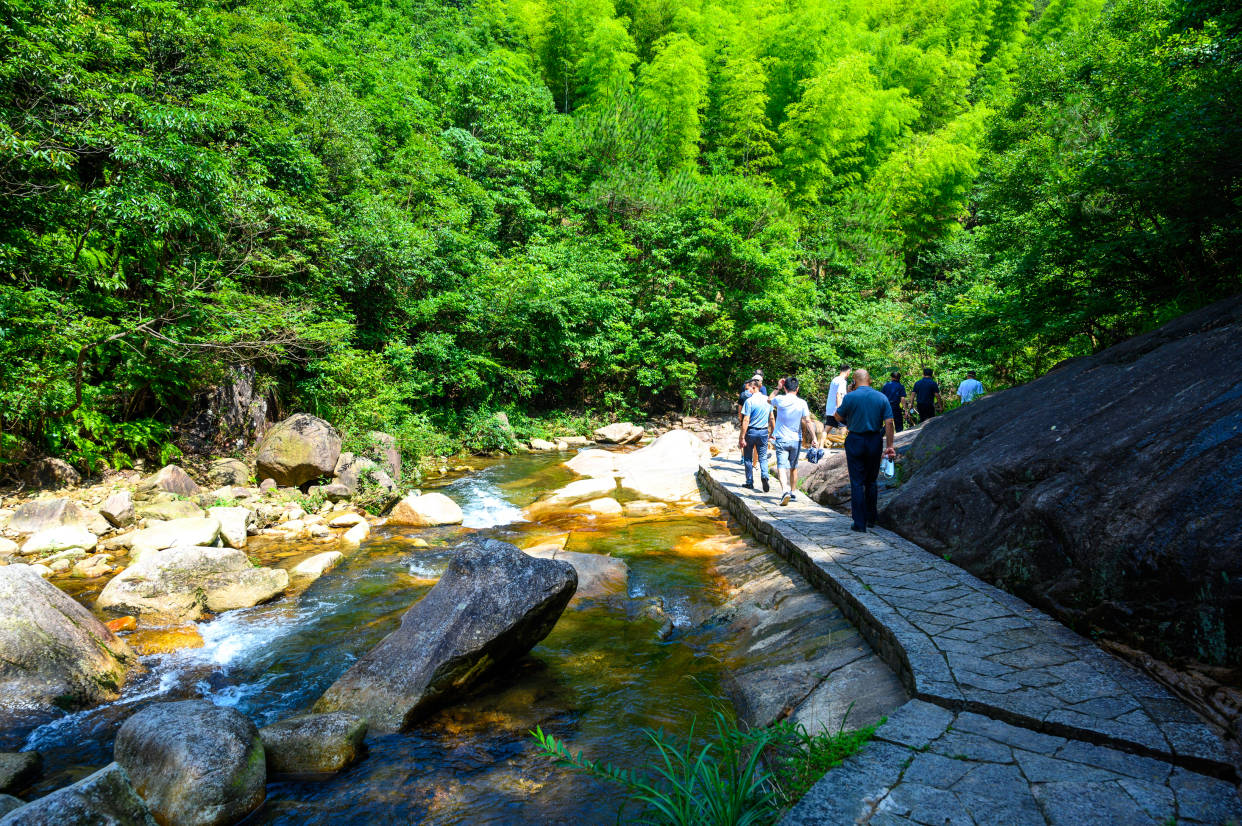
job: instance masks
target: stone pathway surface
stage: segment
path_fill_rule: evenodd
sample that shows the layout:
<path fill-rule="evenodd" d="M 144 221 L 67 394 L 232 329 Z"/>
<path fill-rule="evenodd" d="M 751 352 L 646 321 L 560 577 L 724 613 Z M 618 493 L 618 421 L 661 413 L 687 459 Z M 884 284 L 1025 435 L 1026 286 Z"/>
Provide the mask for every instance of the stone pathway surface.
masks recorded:
<path fill-rule="evenodd" d="M 781 508 L 776 495 L 745 490 L 739 462 L 718 459 L 703 467 L 699 477 L 714 499 L 836 601 L 901 678 L 914 699 L 896 713 L 862 752 L 821 781 L 787 817 L 787 823 L 1215 823 L 1242 822 L 1231 756 L 1216 732 L 1162 686 L 1018 599 L 883 529 L 861 534 L 850 532 L 850 519 L 800 498 Z M 920 729 L 922 740 L 900 733 L 911 727 Z"/>

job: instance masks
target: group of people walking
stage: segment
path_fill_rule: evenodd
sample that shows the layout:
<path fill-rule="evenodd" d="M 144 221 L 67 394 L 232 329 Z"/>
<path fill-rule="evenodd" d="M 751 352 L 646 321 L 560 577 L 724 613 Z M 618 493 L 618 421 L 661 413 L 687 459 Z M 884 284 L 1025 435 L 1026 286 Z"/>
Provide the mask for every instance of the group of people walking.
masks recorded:
<path fill-rule="evenodd" d="M 777 475 L 781 490 L 781 506 L 796 500 L 798 460 L 804 441 L 822 456 L 823 435 L 839 426 L 847 429 L 844 446 L 851 487 L 852 531 L 863 532 L 874 526 L 878 515 L 878 476 L 883 459 L 895 460 L 895 434 L 904 429 L 906 417 L 915 414 L 919 423 L 932 419 L 943 407 L 941 389 L 931 369 L 923 369 L 923 377 L 913 385 L 911 399 L 896 370 L 879 391 L 873 388 L 870 372 L 863 368 L 854 369 L 842 363 L 830 385 L 824 413 L 825 430 L 819 430 L 805 399 L 799 396 L 799 380 L 792 375 L 779 380 L 777 388 L 769 395 L 761 370 L 746 382 L 739 397 L 739 447 L 743 452 L 746 488 L 755 489 L 757 465 L 759 484 L 765 493 L 770 491 L 768 464 L 769 439 L 776 452 Z M 985 391 L 972 370 L 956 390 L 962 403 L 968 403 Z"/>

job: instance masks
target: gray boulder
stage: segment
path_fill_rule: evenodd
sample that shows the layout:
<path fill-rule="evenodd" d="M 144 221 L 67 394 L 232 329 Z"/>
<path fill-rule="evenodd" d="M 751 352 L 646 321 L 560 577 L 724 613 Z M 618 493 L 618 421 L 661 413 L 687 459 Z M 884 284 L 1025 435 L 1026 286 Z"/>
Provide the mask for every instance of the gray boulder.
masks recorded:
<path fill-rule="evenodd" d="M 127 490 L 121 490 L 113 493 L 106 499 L 100 508 L 100 514 L 112 525 L 118 528 L 123 528 L 136 522 L 136 514 L 131 493 Z"/>
<path fill-rule="evenodd" d="M 213 461 L 207 472 L 207 478 L 215 487 L 234 486 L 246 486 L 249 482 L 251 474 L 248 466 L 243 461 L 233 458 L 221 458 Z"/>
<path fill-rule="evenodd" d="M 367 434 L 367 438 L 370 443 L 369 455 L 378 462 L 382 470 L 393 480 L 400 480 L 402 469 L 402 461 L 395 437 L 390 434 L 378 431 L 372 431 Z"/>
<path fill-rule="evenodd" d="M 265 796 L 266 773 L 264 748 L 255 725 L 241 713 L 200 699 L 152 704 L 132 716 L 118 729 L 114 749 L 115 759 L 129 774 L 135 788 L 160 822 L 182 826 L 223 826 L 237 822 L 263 803 Z"/>
<path fill-rule="evenodd" d="M 46 582 L 31 566 L 16 564 L 0 567 L 0 728 L 7 714 L 23 711 L 81 707 L 116 699 L 131 670 L 137 666 L 137 659 L 130 648 L 84 607 L 56 587 Z"/>
<path fill-rule="evenodd" d="M 81 483 L 81 476 L 75 468 L 63 460 L 55 458 L 45 458 L 36 461 L 27 466 L 21 473 L 19 478 L 27 487 L 52 489 L 76 486 Z"/>
<path fill-rule="evenodd" d="M 1031 383 L 985 397 L 925 423 L 909 452 L 909 476 L 880 515 L 881 523 L 980 577 L 999 584 L 1083 631 L 1098 630 L 1165 657 L 1186 657 L 1226 664 L 1242 658 L 1242 403 L 1238 366 L 1242 361 L 1242 295 L 1189 314 L 1096 355 L 1070 360 Z"/>
<path fill-rule="evenodd" d="M 554 560 L 533 559 L 508 543 L 487 539 L 468 544 L 456 555 L 436 585 L 402 617 L 401 626 L 342 675 L 315 705 L 318 712 L 348 710 L 363 716 L 375 731 L 395 731 L 406 727 L 451 696 L 459 696 L 498 665 L 524 655 L 550 632 L 576 590 L 577 577 L 572 565 Z"/>
<path fill-rule="evenodd" d="M 337 772 L 351 764 L 361 755 L 367 728 L 366 721 L 360 716 L 347 712 L 332 712 L 321 714 L 307 714 L 278 722 L 260 730 L 269 772 L 277 774 L 311 775 Z"/>
<path fill-rule="evenodd" d="M 216 544 L 221 531 L 221 521 L 215 517 L 204 517 L 200 516 L 163 521 L 152 521 L 148 527 L 128 534 L 127 539 L 134 562 L 147 553 L 177 546 L 208 546 Z"/>
<path fill-rule="evenodd" d="M 253 511 L 243 507 L 228 507 L 222 506 L 208 508 L 208 516 L 219 521 L 219 535 L 229 547 L 240 549 L 246 546 L 248 539 L 248 530 L 255 524 L 255 516 Z M 194 543 L 198 544 L 210 544 L 208 543 Z"/>
<path fill-rule="evenodd" d="M 0 826 L 60 826 L 64 824 L 82 824 L 92 826 L 157 826 L 146 803 L 137 793 L 125 769 L 114 762 L 80 781 L 12 811 L 0 820 Z"/>
<path fill-rule="evenodd" d="M 288 572 L 282 569 L 254 567 L 242 551 L 231 548 L 199 547 L 191 546 L 149 552 L 108 582 L 96 602 L 98 609 L 118 614 L 145 615 L 173 621 L 197 620 L 205 611 L 216 612 L 252 606 L 272 599 L 285 591 L 289 583 Z"/>
<path fill-rule="evenodd" d="M 0 752 L 0 793 L 19 793 L 38 779 L 42 773 L 42 757 L 37 751 L 24 751 L 22 752 Z"/>
<path fill-rule="evenodd" d="M 89 520 L 88 512 L 71 499 L 40 499 L 24 503 L 15 510 L 8 527 L 18 533 L 34 533 L 49 528 L 67 525 L 85 526 Z"/>
<path fill-rule="evenodd" d="M 851 490 L 844 449 L 828 449 L 819 463 L 811 464 L 802 459 L 799 464 L 800 481 L 801 487 L 811 499 L 825 506 L 849 511 Z M 905 457 L 919 430 L 905 430 L 896 436 L 895 445 L 899 457 Z M 897 487 L 898 479 L 889 479 L 881 475 L 877 480 L 882 500 Z"/>
<path fill-rule="evenodd" d="M 308 414 L 295 414 L 272 427 L 260 443 L 256 457 L 257 476 L 262 479 L 273 479 L 277 485 L 298 487 L 321 477 L 332 475 L 341 451 L 341 436 L 328 422 Z"/>
<path fill-rule="evenodd" d="M 176 465 L 167 465 L 156 473 L 140 482 L 137 489 L 140 494 L 149 494 L 160 492 L 189 497 L 201 493 L 202 489 L 183 469 Z"/>
<path fill-rule="evenodd" d="M 11 795 L 0 793 L 0 819 L 9 813 L 26 805 L 23 801 L 18 798 Z"/>

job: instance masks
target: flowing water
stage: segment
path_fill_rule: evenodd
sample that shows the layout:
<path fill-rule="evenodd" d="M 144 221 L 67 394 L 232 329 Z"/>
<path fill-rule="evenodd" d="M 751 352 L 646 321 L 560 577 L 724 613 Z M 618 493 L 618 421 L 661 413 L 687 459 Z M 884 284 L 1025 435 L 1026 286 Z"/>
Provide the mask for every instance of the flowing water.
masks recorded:
<path fill-rule="evenodd" d="M 246 823 L 596 823 L 614 820 L 620 801 L 614 788 L 552 764 L 538 754 L 528 733 L 538 725 L 592 757 L 637 767 L 648 756 L 643 726 L 684 734 L 695 715 L 704 720 L 716 704 L 722 667 L 708 617 L 724 595 L 713 573 L 711 547 L 728 536 L 728 526 L 714 509 L 702 506 L 639 519 L 606 519 L 561 512 L 525 522 L 523 507 L 573 478 L 553 453 L 495 461 L 438 487 L 463 505 L 463 527 L 417 530 L 382 527 L 335 569 L 303 590 L 251 609 L 234 611 L 196 624 L 204 646 L 142 658 L 148 672 L 130 681 L 118 702 L 59 718 L 32 731 L 23 746 L 42 751 L 48 772 L 39 790 L 56 788 L 110 762 L 115 731 L 127 717 L 149 702 L 200 696 L 241 710 L 260 726 L 309 710 L 317 698 L 348 666 L 395 628 L 405 610 L 429 589 L 464 535 L 490 536 L 525 546 L 568 532 L 568 551 L 612 554 L 630 564 L 628 593 L 575 600 L 552 632 L 531 653 L 460 702 L 437 713 L 407 733 L 370 737 L 365 758 L 329 780 L 269 783 L 267 802 Z M 249 554 L 262 564 L 290 564 L 333 545 L 253 541 Z M 94 584 L 76 595 L 89 605 L 100 586 Z"/>

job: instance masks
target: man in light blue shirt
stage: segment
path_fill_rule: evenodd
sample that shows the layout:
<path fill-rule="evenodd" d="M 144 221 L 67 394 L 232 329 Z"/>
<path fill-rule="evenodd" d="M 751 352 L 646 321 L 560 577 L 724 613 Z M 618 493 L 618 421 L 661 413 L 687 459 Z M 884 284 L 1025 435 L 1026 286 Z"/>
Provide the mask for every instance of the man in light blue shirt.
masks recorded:
<path fill-rule="evenodd" d="M 960 383 L 957 393 L 963 404 L 969 403 L 976 396 L 983 394 L 984 390 L 983 385 L 977 380 L 975 370 L 968 371 L 967 378 Z"/>
<path fill-rule="evenodd" d="M 811 442 L 818 448 L 818 440 L 814 431 L 814 421 L 805 400 L 798 396 L 799 381 L 796 377 L 791 376 L 783 379 L 782 384 L 785 393 L 774 397 L 771 401 L 775 426 L 774 437 L 777 461 L 778 479 L 783 489 L 781 505 L 787 505 L 796 497 L 797 479 L 797 465 L 802 442 L 802 431 L 806 431 Z"/>
<path fill-rule="evenodd" d="M 851 367 L 847 364 L 841 364 L 838 368 L 838 375 L 831 381 L 825 407 L 825 423 L 828 427 L 837 428 L 839 424 L 835 417 L 835 413 L 845 397 L 848 385 L 848 377 Z"/>
<path fill-rule="evenodd" d="M 759 465 L 763 491 L 767 493 L 770 489 L 768 474 L 767 455 L 769 431 L 773 410 L 766 395 L 756 392 L 747 398 L 742 407 L 741 432 L 739 438 L 739 446 L 743 451 L 743 463 L 745 470 L 746 481 L 744 487 L 753 489 L 754 485 L 753 472 L 755 463 Z"/>

